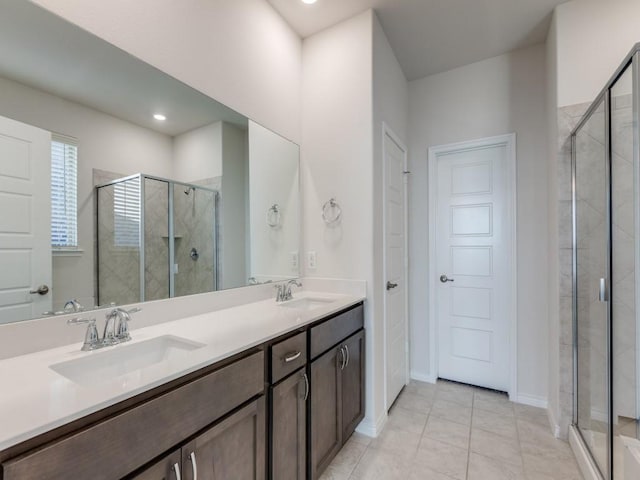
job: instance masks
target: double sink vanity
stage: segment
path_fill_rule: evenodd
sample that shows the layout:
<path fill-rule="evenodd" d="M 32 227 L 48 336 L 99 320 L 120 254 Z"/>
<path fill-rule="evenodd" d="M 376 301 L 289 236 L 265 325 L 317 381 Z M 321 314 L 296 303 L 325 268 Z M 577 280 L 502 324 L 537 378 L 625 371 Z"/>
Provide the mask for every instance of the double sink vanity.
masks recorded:
<path fill-rule="evenodd" d="M 133 330 L 129 342 L 85 352 L 76 344 L 0 360 L 0 379 L 7 389 L 0 398 L 0 457 L 2 480 L 72 478 L 200 479 L 318 479 L 364 417 L 364 333 L 362 296 L 311 292 L 301 292 L 288 301 L 263 300 Z"/>

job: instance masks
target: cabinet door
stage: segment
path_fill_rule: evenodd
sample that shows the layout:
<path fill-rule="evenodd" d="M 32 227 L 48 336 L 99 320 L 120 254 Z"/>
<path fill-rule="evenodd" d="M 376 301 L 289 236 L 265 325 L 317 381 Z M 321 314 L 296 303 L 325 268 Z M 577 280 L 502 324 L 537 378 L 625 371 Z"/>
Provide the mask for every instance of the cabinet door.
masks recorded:
<path fill-rule="evenodd" d="M 181 473 L 181 450 L 176 450 L 150 466 L 141 472 L 130 477 L 130 480 L 179 480 Z"/>
<path fill-rule="evenodd" d="M 342 438 L 344 443 L 349 438 L 364 416 L 364 367 L 365 363 L 364 354 L 365 350 L 364 343 L 364 329 L 343 342 L 346 355 L 346 364 L 344 368 L 341 372 L 342 394 Z"/>
<path fill-rule="evenodd" d="M 182 480 L 231 480 L 264 480 L 266 467 L 265 436 L 265 400 L 263 396 L 209 429 L 182 448 Z M 210 401 L 215 402 L 215 398 Z"/>
<path fill-rule="evenodd" d="M 272 480 L 306 480 L 306 398 L 308 394 L 309 383 L 304 369 L 300 369 L 272 389 Z"/>
<path fill-rule="evenodd" d="M 311 480 L 317 480 L 340 449 L 342 444 L 342 429 L 341 425 L 342 413 L 342 392 L 340 368 L 343 362 L 342 351 L 340 347 L 336 347 L 313 361 L 311 365 L 311 465 Z"/>

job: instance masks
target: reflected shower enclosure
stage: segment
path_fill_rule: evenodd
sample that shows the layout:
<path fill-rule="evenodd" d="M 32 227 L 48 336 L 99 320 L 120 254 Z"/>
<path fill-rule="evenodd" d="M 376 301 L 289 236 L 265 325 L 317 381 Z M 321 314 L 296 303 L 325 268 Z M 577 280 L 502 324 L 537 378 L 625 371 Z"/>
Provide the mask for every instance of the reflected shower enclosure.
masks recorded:
<path fill-rule="evenodd" d="M 97 216 L 96 250 L 97 260 L 97 300 L 100 305 L 114 303 L 119 305 L 214 291 L 218 288 L 218 261 L 217 246 L 218 224 L 218 192 L 202 186 L 184 183 L 143 174 L 136 174 L 96 186 Z"/>

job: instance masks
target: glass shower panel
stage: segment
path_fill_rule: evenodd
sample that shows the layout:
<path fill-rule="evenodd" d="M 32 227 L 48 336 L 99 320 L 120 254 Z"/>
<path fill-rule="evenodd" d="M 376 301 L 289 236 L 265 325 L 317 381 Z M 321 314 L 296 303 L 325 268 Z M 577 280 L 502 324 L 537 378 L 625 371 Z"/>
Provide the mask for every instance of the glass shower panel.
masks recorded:
<path fill-rule="evenodd" d="M 608 334 L 608 305 L 600 300 L 601 279 L 607 279 L 608 261 L 608 220 L 606 143 L 605 106 L 603 101 L 575 136 L 575 175 L 576 281 L 577 342 L 577 425 L 601 472 L 608 478 L 609 411 Z"/>
<path fill-rule="evenodd" d="M 102 305 L 114 302 L 119 305 L 138 302 L 141 298 L 140 285 L 140 249 L 141 245 L 140 236 L 141 214 L 140 177 L 130 178 L 97 189 L 97 234 L 99 247 L 98 252 L 98 304 Z"/>
<path fill-rule="evenodd" d="M 620 435 L 637 438 L 637 385 L 636 342 L 636 280 L 635 276 L 636 254 L 635 247 L 636 243 L 634 151 L 632 70 L 630 66 L 611 89 L 611 226 L 612 244 L 611 255 L 612 303 L 611 308 L 613 340 L 612 348 L 613 376 L 614 466 L 614 478 L 625 479 L 623 458 L 624 448 L 621 442 Z"/>
<path fill-rule="evenodd" d="M 170 184 L 166 181 L 144 177 L 144 263 L 145 267 L 144 288 L 144 301 L 163 299 L 170 297 L 169 282 L 169 192 Z"/>
<path fill-rule="evenodd" d="M 216 291 L 216 237 L 215 233 L 216 219 L 216 192 L 207 189 L 176 183 L 174 187 L 173 204 L 173 213 L 175 246 L 174 255 L 174 284 L 175 296 L 180 296 Z"/>

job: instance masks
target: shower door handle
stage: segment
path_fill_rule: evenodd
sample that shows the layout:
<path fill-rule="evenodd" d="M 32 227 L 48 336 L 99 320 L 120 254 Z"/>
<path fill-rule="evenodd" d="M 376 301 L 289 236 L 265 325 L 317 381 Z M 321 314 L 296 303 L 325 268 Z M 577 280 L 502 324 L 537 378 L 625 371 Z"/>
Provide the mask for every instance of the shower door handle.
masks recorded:
<path fill-rule="evenodd" d="M 606 283 L 606 279 L 604 278 L 600 278 L 599 285 L 599 301 L 604 303 L 608 301 L 607 288 Z"/>

